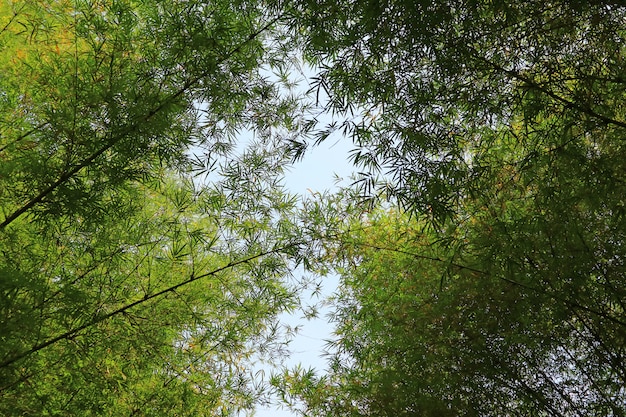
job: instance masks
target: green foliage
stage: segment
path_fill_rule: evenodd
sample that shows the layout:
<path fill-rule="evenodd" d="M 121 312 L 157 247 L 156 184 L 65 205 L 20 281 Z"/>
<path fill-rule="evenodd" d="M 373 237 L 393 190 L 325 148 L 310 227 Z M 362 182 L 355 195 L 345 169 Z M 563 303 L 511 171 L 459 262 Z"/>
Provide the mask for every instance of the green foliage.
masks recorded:
<path fill-rule="evenodd" d="M 3 247 L 2 306 L 2 414 L 118 415 L 123 414 L 168 415 L 172 413 L 203 415 L 249 408 L 261 393 L 251 391 L 251 365 L 259 354 L 259 346 L 265 346 L 268 359 L 280 346 L 280 336 L 272 326 L 274 318 L 280 313 L 295 306 L 295 296 L 283 281 L 286 268 L 281 252 L 290 242 L 278 241 L 260 223 L 254 226 L 258 233 L 266 230 L 264 242 L 254 245 L 246 240 L 247 232 L 233 229 L 219 217 L 222 209 L 215 211 L 203 203 L 205 196 L 189 193 L 190 186 L 173 183 L 154 191 L 137 185 L 125 194 L 125 211 L 109 211 L 100 216 L 98 225 L 78 222 L 55 223 L 56 230 L 39 231 L 36 223 L 22 223 L 19 231 L 9 237 L 20 245 L 6 243 Z M 243 242 L 234 247 L 225 246 L 220 236 L 226 232 L 233 241 Z M 234 199 L 231 211 L 240 202 Z"/>
<path fill-rule="evenodd" d="M 330 345 L 330 371 L 324 377 L 298 367 L 271 380 L 284 401 L 310 415 L 624 416 L 626 312 L 624 307 L 624 132 L 624 7 L 617 2 L 337 1 L 65 1 L 6 1 L 0 8 L 0 415 L 234 415 L 265 399 L 268 390 L 251 374 L 256 361 L 280 359 L 286 350 L 276 317 L 299 307 L 300 287 L 288 279 L 295 266 L 321 275 L 335 270 L 343 276 L 333 315 L 338 337 Z M 302 157 L 310 140 L 318 144 L 338 129 L 355 142 L 353 161 L 363 170 L 351 190 L 311 198 L 300 205 L 282 190 L 280 179 L 290 159 Z M 299 68 L 299 53 L 316 70 L 311 91 L 300 95 L 290 71 Z M 320 104 L 335 118 L 313 134 Z M 238 132 L 252 132 L 250 143 L 237 143 Z"/>
<path fill-rule="evenodd" d="M 321 67 L 314 89 L 329 96 L 328 111 L 345 119 L 320 130 L 316 140 L 323 140 L 332 129 L 342 129 L 355 144 L 354 162 L 365 170 L 356 183 L 361 196 L 375 204 L 383 196 L 392 200 L 367 214 L 353 208 L 332 207 L 326 218 L 335 216 L 335 234 L 319 233 L 320 259 L 333 260 L 343 280 L 336 302 L 337 337 L 331 345 L 330 374 L 320 377 L 297 370 L 274 382 L 292 405 L 303 399 L 306 415 L 342 415 L 619 416 L 625 414 L 623 349 L 626 332 L 623 237 L 624 151 L 622 142 L 626 131 L 624 108 L 624 6 L 617 2 L 438 2 L 372 1 L 318 2 L 300 1 L 291 10 L 293 27 L 298 31 L 307 59 Z"/>
<path fill-rule="evenodd" d="M 262 4 L 246 2 L 112 1 L 1 2 L 0 11 L 0 200 L 0 415 L 147 415 L 232 415 L 250 409 L 266 395 L 262 381 L 254 380 L 253 363 L 283 355 L 285 339 L 276 322 L 277 315 L 295 308 L 299 299 L 288 279 L 288 257 L 297 235 L 289 217 L 295 201 L 276 183 L 286 159 L 275 132 L 260 132 L 264 145 L 251 146 L 240 159 L 231 152 L 234 132 L 245 127 L 259 129 L 260 120 L 290 120 L 297 103 L 285 99 L 261 73 L 264 39 L 270 36 L 275 19 Z M 190 173 L 214 175 L 201 187 Z M 207 154 L 191 161 L 191 152 Z"/>
<path fill-rule="evenodd" d="M 395 198 L 402 206 L 420 213 L 430 212 L 437 219 L 448 218 L 458 210 L 466 189 L 470 188 L 477 166 L 467 159 L 489 147 L 490 130 L 499 131 L 515 122 L 526 124 L 537 138 L 550 133 L 551 127 L 547 123 L 538 128 L 535 118 L 556 117 L 560 126 L 577 125 L 584 131 L 602 131 L 602 135 L 621 137 L 626 126 L 624 113 L 623 8 L 611 2 L 582 3 L 529 1 L 518 4 L 496 1 L 481 2 L 377 1 L 317 2 L 301 1 L 291 10 L 294 30 L 302 34 L 301 43 L 308 60 L 322 67 L 312 88 L 329 96 L 328 111 L 343 116 L 343 122 L 334 121 L 325 129 L 320 130 L 317 140 L 323 140 L 331 129 L 342 129 L 355 143 L 354 162 L 365 170 L 360 182 L 362 194 L 373 199 L 386 195 Z M 382 183 L 378 181 L 377 174 L 383 174 Z"/>
<path fill-rule="evenodd" d="M 304 400 L 303 415 L 381 415 L 475 415 L 479 416 L 582 415 L 623 415 L 625 377 L 621 361 L 626 324 L 623 303 L 623 245 L 610 242 L 624 230 L 612 217 L 592 215 L 593 211 L 553 212 L 549 205 L 534 206 L 536 198 L 518 196 L 529 191 L 512 180 L 503 189 L 500 182 L 493 185 L 508 197 L 471 200 L 473 214 L 462 224 L 449 226 L 444 233 L 430 227 L 427 218 L 421 219 L 393 210 L 378 210 L 367 216 L 360 214 L 336 236 L 327 256 L 343 279 L 334 306 L 335 338 L 329 344 L 329 372 L 317 378 L 313 372 L 295 369 L 272 381 L 287 403 L 297 409 Z"/>

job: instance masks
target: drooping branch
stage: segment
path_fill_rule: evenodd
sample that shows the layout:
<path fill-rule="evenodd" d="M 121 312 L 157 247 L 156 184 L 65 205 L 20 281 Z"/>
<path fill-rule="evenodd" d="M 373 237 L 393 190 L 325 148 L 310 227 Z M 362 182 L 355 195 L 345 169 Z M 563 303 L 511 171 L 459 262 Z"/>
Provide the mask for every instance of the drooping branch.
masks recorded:
<path fill-rule="evenodd" d="M 428 260 L 440 263 L 445 263 L 460 270 L 464 270 L 472 272 L 483 275 L 488 273 L 484 271 L 471 267 L 460 264 L 447 260 L 441 258 L 428 256 L 415 253 L 395 248 L 391 248 L 382 246 L 363 243 L 358 243 L 359 246 L 367 247 L 372 249 L 392 252 L 407 255 L 419 259 Z"/>
<path fill-rule="evenodd" d="M 1 147 L 0 148 L 0 153 L 3 152 L 11 146 L 15 145 L 37 131 L 42 129 L 50 124 L 49 122 L 44 122 L 36 126 L 19 136 L 12 141 Z"/>

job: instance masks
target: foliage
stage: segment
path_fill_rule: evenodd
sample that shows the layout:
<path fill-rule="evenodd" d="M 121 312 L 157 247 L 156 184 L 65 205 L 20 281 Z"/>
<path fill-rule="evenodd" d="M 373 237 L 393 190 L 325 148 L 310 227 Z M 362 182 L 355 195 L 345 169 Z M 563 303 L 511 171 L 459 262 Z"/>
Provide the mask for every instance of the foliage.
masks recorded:
<path fill-rule="evenodd" d="M 495 415 L 526 416 L 625 415 L 625 376 L 622 364 L 626 331 L 624 272 L 623 141 L 626 125 L 624 110 L 624 8 L 619 2 L 427 2 L 379 1 L 300 2 L 291 10 L 293 27 L 303 34 L 302 45 L 309 60 L 320 65 L 316 88 L 329 96 L 328 110 L 345 118 L 319 131 L 317 141 L 323 140 L 332 129 L 342 128 L 355 143 L 354 161 L 365 169 L 357 184 L 361 195 L 375 204 L 381 195 L 392 199 L 367 215 L 357 209 L 332 236 L 320 234 L 334 244 L 320 244 L 343 277 L 337 303 L 337 337 L 331 345 L 330 374 L 320 377 L 299 369 L 274 382 L 290 404 L 304 401 L 305 415 Z M 347 209 L 334 207 L 341 217 Z"/>
<path fill-rule="evenodd" d="M 570 212 L 556 211 L 544 201 L 529 196 L 524 177 L 506 184 L 494 183 L 499 197 L 487 195 L 466 203 L 473 213 L 462 225 L 450 225 L 444 233 L 431 227 L 428 219 L 405 215 L 395 209 L 378 210 L 368 215 L 356 212 L 352 222 L 334 236 L 335 245 L 325 247 L 343 281 L 334 304 L 335 338 L 329 344 L 329 372 L 318 378 L 312 370 L 294 369 L 273 381 L 286 403 L 308 415 L 428 415 L 527 416 L 624 415 L 624 376 L 622 362 L 626 324 L 623 303 L 624 294 L 621 235 L 624 225 L 614 217 L 601 216 L 581 204 Z"/>
<path fill-rule="evenodd" d="M 622 63 L 624 39 L 623 23 L 624 9 L 614 2 L 550 2 L 532 1 L 514 4 L 498 1 L 368 1 L 312 2 L 303 0 L 295 3 L 291 11 L 293 31 L 302 34 L 301 43 L 308 60 L 322 68 L 315 78 L 314 89 L 329 96 L 328 110 L 345 118 L 342 123 L 335 120 L 318 132 L 317 140 L 323 140 L 333 129 L 342 129 L 355 143 L 353 161 L 364 169 L 360 184 L 364 196 L 374 199 L 385 194 L 395 198 L 404 207 L 421 213 L 430 212 L 439 220 L 455 213 L 474 176 L 481 174 L 470 161 L 484 149 L 489 149 L 490 131 L 523 122 L 537 141 L 530 152 L 541 151 L 558 144 L 540 143 L 544 133 L 550 134 L 552 125 L 532 122 L 537 117 L 551 116 L 564 130 L 569 126 L 583 132 L 593 132 L 594 139 L 620 137 L 625 127 L 623 108 L 624 67 Z M 383 174 L 382 183 L 377 182 L 377 174 Z"/>
<path fill-rule="evenodd" d="M 624 90 L 624 7 L 618 2 L 391 1 L 181 1 L 88 0 L 6 1 L 0 4 L 0 306 L 0 413 L 4 415 L 230 415 L 253 408 L 267 392 L 250 373 L 256 361 L 279 359 L 286 352 L 276 316 L 298 307 L 298 289 L 288 278 L 296 265 L 321 274 L 337 270 L 343 277 L 335 308 L 337 338 L 331 345 L 329 374 L 321 377 L 300 368 L 272 380 L 284 400 L 312 415 L 624 415 L 626 376 L 623 363 L 626 330 L 624 274 Z M 339 129 L 355 142 L 353 161 L 363 170 L 353 189 L 304 201 L 295 217 L 296 201 L 282 190 L 280 179 L 289 160 L 301 156 L 309 143 L 323 140 Z M 318 116 L 297 91 L 289 73 L 300 53 L 316 72 L 311 92 L 334 118 L 311 137 Z M 241 130 L 255 137 L 245 145 L 235 139 Z"/>
<path fill-rule="evenodd" d="M 264 39 L 270 36 L 275 19 L 263 5 L 252 2 L 82 1 L 3 1 L 0 7 L 0 202 L 3 211 L 0 217 L 0 415 L 229 415 L 252 408 L 266 393 L 252 373 L 254 362 L 283 356 L 285 339 L 275 317 L 296 307 L 298 301 L 286 267 L 296 234 L 288 220 L 295 201 L 277 184 L 286 156 L 275 144 L 281 140 L 269 128 L 291 119 L 298 103 L 279 94 L 279 89 L 261 74 Z M 233 151 L 235 133 L 246 126 L 259 131 L 259 142 L 237 156 Z M 189 174 L 210 176 L 201 187 Z"/>

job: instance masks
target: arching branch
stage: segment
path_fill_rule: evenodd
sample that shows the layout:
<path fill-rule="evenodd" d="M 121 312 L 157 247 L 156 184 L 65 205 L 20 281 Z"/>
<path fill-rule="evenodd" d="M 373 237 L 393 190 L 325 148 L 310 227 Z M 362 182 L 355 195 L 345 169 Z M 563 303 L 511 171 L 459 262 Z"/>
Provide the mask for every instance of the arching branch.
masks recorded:
<path fill-rule="evenodd" d="M 284 246 L 250 256 L 243 259 L 232 261 L 223 266 L 206 273 L 196 276 L 192 274 L 188 279 L 157 292 L 143 297 L 108 313 L 98 316 L 83 324 L 66 332 L 37 344 L 31 348 L 20 353 L 14 355 L 0 362 L 0 368 L 7 367 L 20 360 L 59 342 L 63 340 L 69 339 L 86 329 L 126 312 L 131 309 L 167 294 L 175 291 L 180 288 L 207 277 L 214 276 L 219 273 L 232 268 L 275 253 L 283 252 L 293 245 Z M 4 389 L 0 387 L 0 392 Z"/>

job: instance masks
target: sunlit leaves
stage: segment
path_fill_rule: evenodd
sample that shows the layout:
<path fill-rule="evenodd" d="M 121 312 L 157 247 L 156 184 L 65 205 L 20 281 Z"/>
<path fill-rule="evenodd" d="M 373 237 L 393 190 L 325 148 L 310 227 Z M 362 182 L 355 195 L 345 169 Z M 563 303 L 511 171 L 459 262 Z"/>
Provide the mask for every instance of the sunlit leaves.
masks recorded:
<path fill-rule="evenodd" d="M 278 179 L 288 155 L 278 147 L 262 146 L 282 140 L 273 128 L 285 134 L 298 129 L 288 124 L 299 104 L 282 96 L 260 73 L 263 54 L 262 42 L 277 18 L 255 2 L 143 2 L 117 1 L 4 2 L 0 11 L 2 60 L 0 134 L 2 222 L 0 228 L 2 323 L 0 405 L 3 414 L 96 415 L 227 415 L 253 406 L 263 393 L 263 381 L 254 381 L 253 362 L 283 353 L 285 339 L 274 318 L 297 305 L 295 290 L 286 282 L 289 254 L 298 235 L 289 218 L 295 201 L 279 187 Z M 232 152 L 235 133 L 245 128 L 258 129 L 263 144 L 244 153 L 239 161 Z M 198 162 L 215 174 L 202 185 L 187 176 L 190 153 L 202 153 Z"/>
<path fill-rule="evenodd" d="M 264 242 L 246 244 L 246 233 L 229 225 L 220 217 L 220 212 L 203 205 L 191 186 L 168 180 L 155 191 L 138 186 L 126 197 L 134 211 L 121 217 L 116 212 L 102 213 L 98 225 L 68 224 L 58 237 L 37 236 L 28 241 L 27 228 L 20 232 L 21 252 L 5 253 L 5 265 L 13 264 L 13 272 L 3 277 L 3 294 L 5 310 L 2 360 L 3 398 L 21 398 L 21 406 L 4 400 L 5 411 L 37 409 L 37 397 L 31 397 L 30 390 L 51 398 L 46 404 L 50 411 L 62 409 L 71 414 L 84 413 L 117 415 L 124 410 L 130 412 L 149 404 L 161 413 L 183 407 L 192 414 L 223 408 L 224 412 L 251 407 L 259 393 L 250 390 L 251 364 L 261 354 L 270 356 L 281 348 L 280 335 L 270 324 L 277 314 L 295 305 L 295 295 L 282 281 L 286 266 L 280 252 L 289 241 L 273 241 L 268 231 Z M 184 402 L 172 401 L 158 391 L 186 393 Z M 222 247 L 220 233 L 243 242 Z M 29 271 L 32 286 L 19 279 L 19 271 Z M 259 222 L 254 227 L 260 231 L 267 227 Z M 261 353 L 260 345 L 265 345 L 266 353 Z"/>

